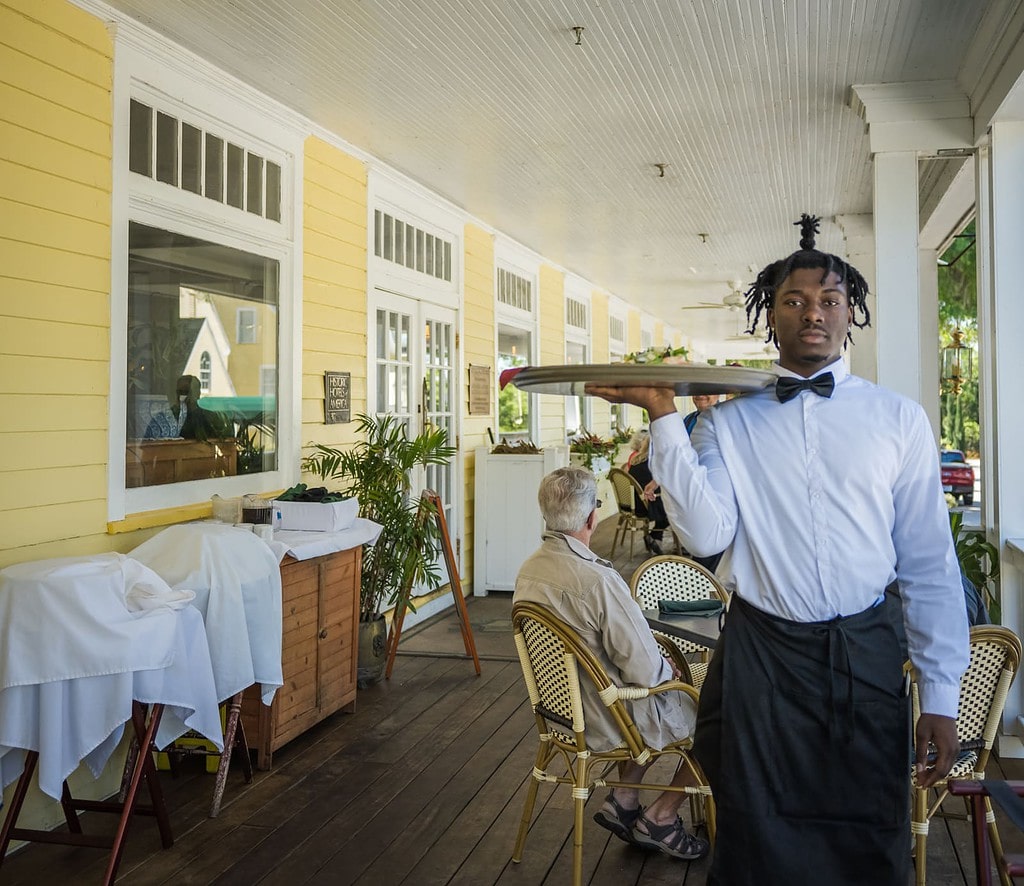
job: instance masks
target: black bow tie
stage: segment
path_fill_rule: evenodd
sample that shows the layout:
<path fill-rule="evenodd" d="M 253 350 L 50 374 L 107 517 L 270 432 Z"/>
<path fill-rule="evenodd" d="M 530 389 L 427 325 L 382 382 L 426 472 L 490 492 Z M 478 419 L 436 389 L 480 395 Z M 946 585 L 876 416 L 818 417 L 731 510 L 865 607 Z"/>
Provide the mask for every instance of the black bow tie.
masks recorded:
<path fill-rule="evenodd" d="M 808 379 L 799 379 L 787 376 L 778 378 L 776 384 L 776 394 L 779 401 L 784 404 L 798 395 L 801 391 L 809 390 L 823 397 L 831 398 L 835 385 L 834 377 L 830 371 Z"/>

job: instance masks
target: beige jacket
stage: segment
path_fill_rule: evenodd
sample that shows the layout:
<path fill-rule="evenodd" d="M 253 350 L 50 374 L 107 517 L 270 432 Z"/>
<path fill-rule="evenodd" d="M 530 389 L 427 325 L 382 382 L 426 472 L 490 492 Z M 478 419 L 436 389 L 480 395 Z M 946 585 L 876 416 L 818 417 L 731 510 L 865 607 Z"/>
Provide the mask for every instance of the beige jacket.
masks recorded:
<path fill-rule="evenodd" d="M 609 562 L 599 558 L 578 539 L 555 532 L 544 533 L 542 546 L 525 562 L 518 575 L 513 600 L 541 604 L 576 631 L 601 662 L 612 680 L 619 685 L 653 686 L 673 678 L 671 667 L 663 658 L 640 609 L 622 578 Z M 696 713 L 692 699 L 674 692 L 656 697 L 629 702 L 635 723 L 648 744 L 658 749 L 692 734 Z M 618 731 L 589 681 L 583 681 L 588 742 L 595 751 L 608 750 L 620 744 Z"/>

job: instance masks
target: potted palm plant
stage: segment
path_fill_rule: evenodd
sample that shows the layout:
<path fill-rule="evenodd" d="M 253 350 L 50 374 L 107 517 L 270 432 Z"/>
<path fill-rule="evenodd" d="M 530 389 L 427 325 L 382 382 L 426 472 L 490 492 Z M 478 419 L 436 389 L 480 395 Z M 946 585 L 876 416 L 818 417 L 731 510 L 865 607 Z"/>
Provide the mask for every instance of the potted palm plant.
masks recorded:
<path fill-rule="evenodd" d="M 437 521 L 424 518 L 431 505 L 411 496 L 411 473 L 415 468 L 446 463 L 456 452 L 448 443 L 445 429 L 429 427 L 410 439 L 405 423 L 390 415 L 379 417 L 362 414 L 357 417 L 358 429 L 364 438 L 351 447 L 343 449 L 315 443 L 302 462 L 303 470 L 338 484 L 342 495 L 359 498 L 359 515 L 384 527 L 376 543 L 364 550 L 360 591 L 359 685 L 364 685 L 379 678 L 384 665 L 386 632 L 383 610 L 400 602 L 413 608 L 403 590 L 420 584 L 432 589 L 439 586 L 441 574 L 437 562 L 438 540 Z"/>

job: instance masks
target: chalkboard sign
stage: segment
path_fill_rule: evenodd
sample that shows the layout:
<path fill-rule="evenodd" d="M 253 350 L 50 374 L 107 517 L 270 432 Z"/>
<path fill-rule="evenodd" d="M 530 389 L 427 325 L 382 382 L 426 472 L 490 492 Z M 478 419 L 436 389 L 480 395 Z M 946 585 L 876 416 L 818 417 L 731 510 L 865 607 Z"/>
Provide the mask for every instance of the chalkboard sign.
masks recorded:
<path fill-rule="evenodd" d="M 324 385 L 325 391 L 324 408 L 325 424 L 342 423 L 351 422 L 351 372 L 324 372 Z"/>

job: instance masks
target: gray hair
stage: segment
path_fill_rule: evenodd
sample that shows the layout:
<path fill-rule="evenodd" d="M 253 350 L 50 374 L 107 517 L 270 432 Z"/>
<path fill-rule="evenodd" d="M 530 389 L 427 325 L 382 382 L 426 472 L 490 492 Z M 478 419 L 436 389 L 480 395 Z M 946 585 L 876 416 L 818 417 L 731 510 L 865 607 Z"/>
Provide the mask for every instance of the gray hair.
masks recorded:
<path fill-rule="evenodd" d="M 579 531 L 584 527 L 589 516 L 596 507 L 597 497 L 595 476 L 589 469 L 570 466 L 556 469 L 542 479 L 538 494 L 540 509 L 548 530 L 570 533 Z"/>

